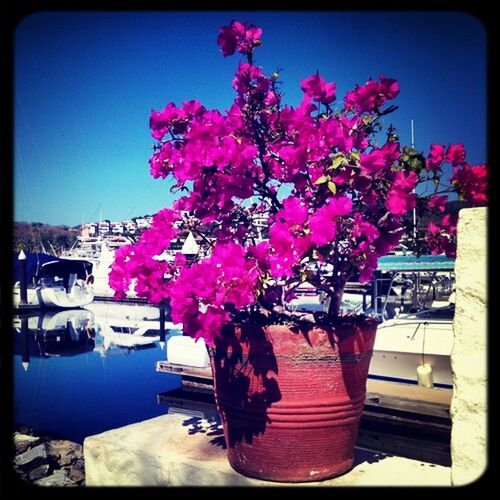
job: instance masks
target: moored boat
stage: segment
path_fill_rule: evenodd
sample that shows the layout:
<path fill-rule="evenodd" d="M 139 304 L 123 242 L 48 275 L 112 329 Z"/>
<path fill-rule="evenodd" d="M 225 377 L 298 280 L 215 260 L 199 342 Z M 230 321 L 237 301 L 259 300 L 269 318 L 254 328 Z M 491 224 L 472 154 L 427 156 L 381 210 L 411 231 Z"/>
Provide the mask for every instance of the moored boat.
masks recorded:
<path fill-rule="evenodd" d="M 94 294 L 90 284 L 90 278 L 92 266 L 87 260 L 68 260 L 41 253 L 27 253 L 26 258 L 26 303 L 22 305 L 21 294 L 21 264 L 16 254 L 14 257 L 14 272 L 13 303 L 14 309 L 22 306 L 32 308 L 57 308 L 70 309 L 84 306 L 90 304 L 94 298 Z"/>

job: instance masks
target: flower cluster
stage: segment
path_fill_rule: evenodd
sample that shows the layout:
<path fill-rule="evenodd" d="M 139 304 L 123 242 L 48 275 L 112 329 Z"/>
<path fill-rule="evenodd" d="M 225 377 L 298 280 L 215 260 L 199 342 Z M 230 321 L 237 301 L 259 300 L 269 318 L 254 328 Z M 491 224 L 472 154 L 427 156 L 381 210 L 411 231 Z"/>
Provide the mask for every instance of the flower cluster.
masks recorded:
<path fill-rule="evenodd" d="M 247 57 L 239 63 L 232 85 L 237 94 L 231 107 L 225 112 L 207 109 L 198 101 L 186 101 L 179 107 L 170 101 L 162 111 L 151 111 L 150 128 L 157 143 L 150 161 L 150 171 L 154 178 L 174 178 L 174 189 L 188 193 L 155 216 L 151 229 L 144 231 L 137 245 L 119 249 L 109 282 L 121 297 L 133 282 L 137 293 L 152 302 L 170 300 L 173 321 L 183 322 L 185 332 L 211 343 L 222 327 L 236 312 L 251 308 L 276 312 L 293 288 L 307 280 L 330 297 L 329 317 L 336 318 L 346 281 L 355 279 L 364 284 L 372 279 L 379 258 L 393 249 L 402 239 L 425 229 L 412 227 L 412 213 L 442 215 L 441 222 L 432 221 L 414 250 L 453 255 L 456 218 L 444 213 L 449 193 L 454 192 L 472 205 L 486 205 L 487 171 L 485 165 L 468 165 L 463 145 L 432 145 L 427 158 L 422 152 L 401 145 L 391 126 L 384 141 L 380 142 L 381 118 L 397 108 L 386 104 L 399 95 L 398 81 L 381 75 L 378 82 L 371 79 L 346 94 L 342 106 L 334 106 L 337 86 L 317 73 L 301 81 L 302 101 L 296 108 L 282 102 L 278 73 L 267 76 L 253 61 L 253 51 L 261 45 L 262 29 L 236 21 L 220 29 L 217 41 L 224 57 L 239 52 Z M 187 259 L 179 252 L 169 260 L 160 258 L 183 225 L 198 237 L 205 249 L 198 259 Z M 443 178 L 443 164 L 450 163 L 454 172 L 448 185 Z M 182 212 L 190 214 L 188 222 L 181 217 Z"/>

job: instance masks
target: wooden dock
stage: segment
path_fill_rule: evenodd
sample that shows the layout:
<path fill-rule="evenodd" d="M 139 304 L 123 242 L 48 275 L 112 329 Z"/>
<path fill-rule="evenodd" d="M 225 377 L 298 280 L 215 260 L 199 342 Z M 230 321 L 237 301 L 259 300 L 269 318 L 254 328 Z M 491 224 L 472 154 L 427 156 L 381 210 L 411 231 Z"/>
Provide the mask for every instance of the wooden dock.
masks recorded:
<path fill-rule="evenodd" d="M 365 406 L 367 410 L 376 411 L 376 409 L 385 408 L 448 419 L 450 418 L 449 410 L 453 391 L 445 389 L 431 389 L 414 385 L 384 381 L 368 379 Z M 212 372 L 210 367 L 201 368 L 169 363 L 168 361 L 161 360 L 156 363 L 156 371 L 181 375 L 183 386 L 188 387 L 197 387 L 201 386 L 213 390 Z"/>
<path fill-rule="evenodd" d="M 364 411 L 361 420 L 357 446 L 447 466 L 451 463 L 450 454 L 450 444 L 451 428 L 450 405 L 453 392 L 449 389 L 431 389 L 407 384 L 368 379 Z M 216 409 L 213 393 L 213 381 L 210 367 L 200 368 L 173 364 L 166 361 L 157 361 L 156 371 L 175 374 L 182 376 L 182 388 L 158 395 L 158 402 L 180 408 L 198 409 L 205 412 Z"/>
<path fill-rule="evenodd" d="M 156 371 L 160 372 L 177 374 L 182 376 L 182 387 L 193 390 L 205 390 L 213 393 L 213 381 L 212 372 L 210 367 L 201 368 L 184 365 L 174 364 L 165 360 L 161 360 L 156 362 Z"/>

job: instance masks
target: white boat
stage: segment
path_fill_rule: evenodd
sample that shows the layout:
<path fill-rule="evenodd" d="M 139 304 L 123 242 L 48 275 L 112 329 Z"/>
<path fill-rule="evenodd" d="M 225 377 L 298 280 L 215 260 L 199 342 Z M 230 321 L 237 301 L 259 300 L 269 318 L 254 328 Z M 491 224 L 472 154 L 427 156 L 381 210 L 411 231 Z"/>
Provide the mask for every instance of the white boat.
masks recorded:
<path fill-rule="evenodd" d="M 433 386 L 440 388 L 447 388 L 452 387 L 451 353 L 453 345 L 453 319 L 454 309 L 452 305 L 443 307 L 426 310 L 415 313 L 403 314 L 393 319 L 387 320 L 378 325 L 375 343 L 369 371 L 369 378 L 419 384 L 419 371 L 424 365 L 432 374 Z"/>
<path fill-rule="evenodd" d="M 366 290 L 360 288 L 359 293 L 343 293 L 342 313 L 366 314 L 376 316 L 379 322 L 372 359 L 370 365 L 369 378 L 424 385 L 429 382 L 432 373 L 433 386 L 439 388 L 452 388 L 451 352 L 453 344 L 453 323 L 454 307 L 452 298 L 454 261 L 443 256 L 422 256 L 418 258 L 411 255 L 392 255 L 379 259 L 379 270 L 371 292 L 372 302 L 377 304 L 376 309 L 367 306 Z M 292 311 L 327 311 L 328 301 L 311 284 L 303 283 L 296 290 L 296 297 L 287 303 L 287 308 Z M 450 298 L 443 301 L 431 301 L 430 297 L 438 292 Z M 416 312 L 399 314 L 401 308 L 412 309 Z M 431 302 L 430 308 L 424 307 Z"/>
<path fill-rule="evenodd" d="M 134 326 L 144 323 L 146 324 L 156 322 L 157 328 L 159 329 L 160 310 L 158 305 L 153 305 L 137 303 L 132 304 L 109 301 L 94 302 L 86 306 L 87 309 L 92 311 L 99 320 L 107 323 L 120 325 L 125 321 L 127 326 Z M 175 330 L 182 329 L 182 325 L 166 320 L 164 326 L 166 330 Z"/>
<path fill-rule="evenodd" d="M 109 285 L 108 281 L 108 277 L 114 259 L 115 251 L 122 246 L 134 243 L 133 239 L 127 236 L 116 235 L 110 236 L 87 237 L 79 236 L 70 250 L 64 253 L 64 258 L 69 259 L 85 259 L 92 263 L 93 289 L 95 295 L 101 297 L 113 297 L 115 292 Z M 129 290 L 126 296 L 133 297 L 137 296 L 133 290 Z"/>
<path fill-rule="evenodd" d="M 72 309 L 90 304 L 94 298 L 94 293 L 88 282 L 91 266 L 89 262 L 82 260 L 67 260 L 45 254 L 39 253 L 37 254 L 26 254 L 26 261 L 27 297 L 26 305 L 32 308 L 59 308 Z M 13 301 L 14 308 L 18 308 L 21 304 L 21 263 L 15 258 Z"/>

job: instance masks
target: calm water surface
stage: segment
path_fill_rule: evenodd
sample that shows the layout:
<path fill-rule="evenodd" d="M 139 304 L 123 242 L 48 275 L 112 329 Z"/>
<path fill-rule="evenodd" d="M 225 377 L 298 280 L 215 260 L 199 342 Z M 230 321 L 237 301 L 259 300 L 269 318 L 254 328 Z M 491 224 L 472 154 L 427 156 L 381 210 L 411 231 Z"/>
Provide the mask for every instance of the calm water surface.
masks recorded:
<path fill-rule="evenodd" d="M 158 360 L 166 359 L 166 350 L 160 345 L 158 310 L 152 307 L 111 304 L 92 304 L 89 310 L 54 311 L 33 315 L 26 319 L 14 318 L 14 425 L 25 425 L 58 437 L 80 442 L 87 436 L 164 414 L 168 411 L 168 407 L 157 402 L 157 394 L 180 387 L 180 376 L 155 372 L 155 365 Z M 177 332 L 167 330 L 166 340 Z"/>

